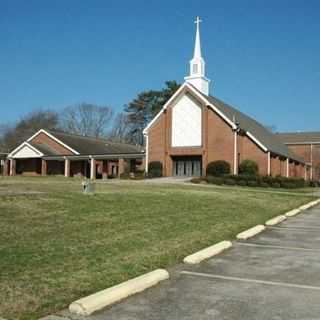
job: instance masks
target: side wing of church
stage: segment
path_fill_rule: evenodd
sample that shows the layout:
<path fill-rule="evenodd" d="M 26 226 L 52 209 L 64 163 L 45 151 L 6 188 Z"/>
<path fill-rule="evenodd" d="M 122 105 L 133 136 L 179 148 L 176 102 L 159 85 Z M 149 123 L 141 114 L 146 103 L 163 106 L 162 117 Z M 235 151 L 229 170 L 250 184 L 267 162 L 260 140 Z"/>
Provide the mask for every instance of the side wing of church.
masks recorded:
<path fill-rule="evenodd" d="M 242 160 L 249 159 L 253 160 L 259 165 L 259 174 L 264 175 L 310 178 L 310 165 L 294 153 L 275 135 L 258 122 L 233 107 L 210 95 L 210 81 L 205 75 L 205 63 L 201 53 L 199 25 L 200 21 L 197 17 L 197 24 L 194 55 L 190 63 L 190 75 L 185 78 L 185 82 L 144 130 L 146 141 L 146 168 L 148 172 L 148 163 L 158 161 L 162 163 L 164 176 L 199 176 L 204 174 L 208 163 L 218 160 L 225 160 L 230 164 L 233 174 L 237 174 L 239 165 Z"/>

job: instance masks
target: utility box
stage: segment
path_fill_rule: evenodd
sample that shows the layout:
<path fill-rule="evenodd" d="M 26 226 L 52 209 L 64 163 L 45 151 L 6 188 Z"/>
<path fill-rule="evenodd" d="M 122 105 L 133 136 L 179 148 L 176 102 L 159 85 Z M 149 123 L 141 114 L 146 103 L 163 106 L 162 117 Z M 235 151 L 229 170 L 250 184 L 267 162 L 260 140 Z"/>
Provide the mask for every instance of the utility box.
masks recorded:
<path fill-rule="evenodd" d="M 85 194 L 94 194 L 95 192 L 95 183 L 94 183 L 90 181 L 85 180 L 82 182 L 83 192 Z"/>

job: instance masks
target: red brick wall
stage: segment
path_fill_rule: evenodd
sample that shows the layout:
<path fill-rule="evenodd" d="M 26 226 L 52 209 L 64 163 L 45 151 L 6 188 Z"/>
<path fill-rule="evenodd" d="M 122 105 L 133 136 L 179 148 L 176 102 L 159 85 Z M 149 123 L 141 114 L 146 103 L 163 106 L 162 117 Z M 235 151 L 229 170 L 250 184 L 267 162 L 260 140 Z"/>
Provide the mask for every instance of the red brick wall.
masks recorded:
<path fill-rule="evenodd" d="M 301 157 L 307 162 L 311 162 L 311 149 L 310 145 L 288 145 L 289 148 L 297 155 Z"/>
<path fill-rule="evenodd" d="M 318 145 L 314 145 L 313 144 L 312 149 L 310 144 L 306 144 L 302 145 L 288 145 L 288 146 L 294 153 L 303 158 L 306 162 L 311 163 L 312 160 L 313 169 L 312 172 L 314 181 L 315 180 L 320 180 L 320 170 L 316 170 L 320 165 L 320 146 Z"/>
<path fill-rule="evenodd" d="M 73 153 L 69 150 L 61 145 L 51 138 L 45 134 L 41 132 L 35 137 L 31 140 L 31 142 L 48 145 L 48 146 L 61 155 L 72 155 Z"/>
<path fill-rule="evenodd" d="M 281 175 L 282 171 L 281 169 L 282 165 L 280 158 L 276 156 L 271 156 L 271 175 L 275 177 L 276 176 Z"/>
<path fill-rule="evenodd" d="M 165 157 L 165 124 L 164 126 L 166 114 L 162 113 L 162 114 L 158 120 L 154 123 L 152 127 L 149 131 L 148 138 L 149 153 L 148 154 L 149 158 L 148 159 L 149 162 L 155 161 L 159 161 L 163 163 L 164 163 Z"/>
<path fill-rule="evenodd" d="M 223 159 L 229 163 L 231 167 L 231 172 L 233 172 L 234 158 L 234 134 L 231 127 L 219 116 L 211 109 L 208 109 L 208 125 L 207 138 L 207 159 L 208 163 L 214 161 Z"/>
<path fill-rule="evenodd" d="M 314 167 L 313 172 L 314 180 L 320 180 L 320 146 L 318 145 L 313 145 L 313 169 Z"/>
<path fill-rule="evenodd" d="M 238 151 L 240 154 L 239 163 L 244 160 L 249 159 L 254 161 L 258 164 L 259 168 L 259 174 L 263 175 L 267 175 L 268 173 L 268 154 L 262 150 L 248 137 L 244 135 L 239 135 L 238 138 Z"/>

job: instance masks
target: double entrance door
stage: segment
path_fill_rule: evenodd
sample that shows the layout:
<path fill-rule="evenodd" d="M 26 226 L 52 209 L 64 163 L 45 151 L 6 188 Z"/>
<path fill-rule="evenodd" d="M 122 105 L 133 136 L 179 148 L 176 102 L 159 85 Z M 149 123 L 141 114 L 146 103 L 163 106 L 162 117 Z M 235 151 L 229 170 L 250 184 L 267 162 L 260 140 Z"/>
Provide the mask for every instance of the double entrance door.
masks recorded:
<path fill-rule="evenodd" d="M 201 176 L 202 172 L 202 157 L 200 156 L 188 156 L 184 157 L 173 157 L 173 176 L 183 176 L 187 177 L 196 176 Z"/>

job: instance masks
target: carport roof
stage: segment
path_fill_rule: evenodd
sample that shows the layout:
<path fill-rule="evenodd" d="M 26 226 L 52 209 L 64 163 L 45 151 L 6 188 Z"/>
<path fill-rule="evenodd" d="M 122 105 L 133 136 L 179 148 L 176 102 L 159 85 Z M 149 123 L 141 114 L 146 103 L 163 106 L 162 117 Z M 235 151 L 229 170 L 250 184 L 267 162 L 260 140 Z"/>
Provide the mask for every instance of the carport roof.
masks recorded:
<path fill-rule="evenodd" d="M 56 152 L 56 151 L 52 149 L 47 145 L 45 144 L 35 143 L 31 141 L 31 142 L 28 143 L 31 145 L 43 154 L 47 156 L 56 156 L 61 155 Z"/>
<path fill-rule="evenodd" d="M 145 152 L 141 146 L 132 145 L 123 143 L 114 143 L 104 139 L 97 138 L 71 134 L 59 131 L 47 130 L 43 130 L 51 135 L 67 146 L 71 148 L 76 151 L 80 155 L 106 155 L 129 154 L 142 154 Z M 46 156 L 56 156 L 61 155 L 45 144 L 33 143 L 31 139 L 29 142 Z"/>
<path fill-rule="evenodd" d="M 8 154 L 6 153 L 4 153 L 0 152 L 0 159 L 6 159 L 6 158 Z"/>
<path fill-rule="evenodd" d="M 138 146 L 128 144 L 118 143 L 113 143 L 105 139 L 100 139 L 92 137 L 88 137 L 56 131 L 51 131 L 47 131 L 61 141 L 82 155 L 87 155 L 110 154 L 122 154 L 139 153 L 143 152 L 142 148 Z"/>

